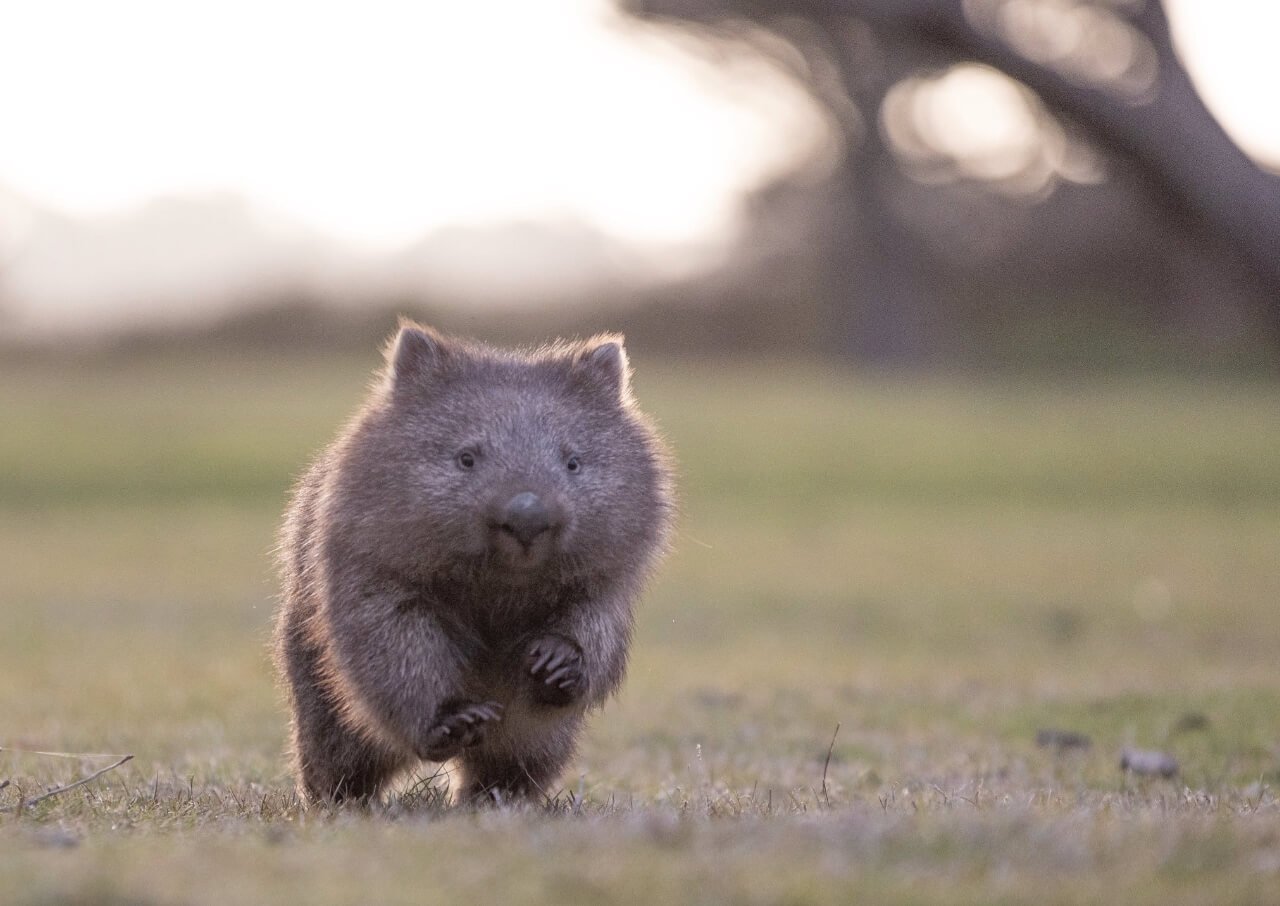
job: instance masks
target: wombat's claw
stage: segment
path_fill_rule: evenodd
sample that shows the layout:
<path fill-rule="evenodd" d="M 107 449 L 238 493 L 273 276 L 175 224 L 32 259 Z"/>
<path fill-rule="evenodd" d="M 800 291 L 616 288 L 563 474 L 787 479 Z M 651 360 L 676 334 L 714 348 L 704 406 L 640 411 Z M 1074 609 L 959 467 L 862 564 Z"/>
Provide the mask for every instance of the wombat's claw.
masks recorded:
<path fill-rule="evenodd" d="M 500 719 L 504 708 L 499 702 L 492 702 L 462 704 L 440 718 L 428 733 L 420 756 L 429 761 L 445 761 L 453 757 L 463 750 L 479 743 L 488 725 Z"/>
<path fill-rule="evenodd" d="M 548 635 L 535 640 L 529 647 L 526 659 L 530 676 L 533 680 L 532 694 L 535 699 L 544 704 L 560 706 L 569 704 L 582 696 L 586 690 L 586 681 L 582 671 L 582 653 L 580 647 L 570 639 L 560 636 Z"/>

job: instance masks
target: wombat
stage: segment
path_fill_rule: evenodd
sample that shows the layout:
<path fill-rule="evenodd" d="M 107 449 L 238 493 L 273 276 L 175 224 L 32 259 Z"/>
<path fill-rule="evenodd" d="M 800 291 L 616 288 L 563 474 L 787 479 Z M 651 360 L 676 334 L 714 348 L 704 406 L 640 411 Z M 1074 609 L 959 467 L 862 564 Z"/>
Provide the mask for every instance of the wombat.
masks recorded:
<path fill-rule="evenodd" d="M 610 335 L 523 352 L 501 350 L 405 322 L 387 350 L 387 365 L 360 412 L 299 482 L 285 517 L 280 546 L 284 590 L 274 640 L 275 658 L 292 710 L 292 758 L 300 793 L 307 801 L 375 798 L 399 772 L 419 762 L 454 762 L 453 786 L 462 798 L 507 801 L 548 795 L 573 751 L 586 712 L 618 690 L 626 668 L 636 598 L 665 546 L 673 510 L 670 459 L 658 435 L 633 402 L 622 336 Z"/>

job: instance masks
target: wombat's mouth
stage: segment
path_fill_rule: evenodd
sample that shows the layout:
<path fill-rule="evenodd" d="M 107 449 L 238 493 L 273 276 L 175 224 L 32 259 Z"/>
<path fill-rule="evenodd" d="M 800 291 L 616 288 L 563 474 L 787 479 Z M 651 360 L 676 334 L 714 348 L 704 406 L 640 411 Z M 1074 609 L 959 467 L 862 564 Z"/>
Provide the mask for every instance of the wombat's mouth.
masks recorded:
<path fill-rule="evenodd" d="M 492 548 L 499 564 L 515 572 L 523 573 L 534 570 L 548 562 L 557 550 L 559 531 L 548 531 L 526 541 L 497 526 L 492 533 Z"/>

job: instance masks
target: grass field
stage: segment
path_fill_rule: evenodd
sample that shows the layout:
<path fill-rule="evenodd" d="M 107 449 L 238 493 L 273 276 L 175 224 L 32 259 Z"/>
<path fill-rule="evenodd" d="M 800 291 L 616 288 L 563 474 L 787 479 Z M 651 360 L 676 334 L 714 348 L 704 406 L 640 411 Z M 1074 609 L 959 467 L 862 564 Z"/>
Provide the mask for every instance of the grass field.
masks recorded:
<path fill-rule="evenodd" d="M 299 809 L 281 761 L 284 720 L 265 653 L 273 602 L 272 535 L 290 480 L 360 398 L 372 361 L 238 356 L 0 364 L 0 745 L 26 750 L 134 754 L 134 759 L 87 785 L 22 809 L 17 804 L 113 761 L 0 751 L 0 902 L 27 903 L 433 902 L 1084 903 L 1280 903 L 1280 386 L 1220 381 L 1080 378 L 1056 383 L 992 383 L 974 379 L 874 379 L 809 367 L 704 368 L 650 361 L 637 349 L 639 395 L 667 432 L 681 460 L 683 516 L 676 550 L 642 607 L 632 672 L 622 697 L 597 718 L 553 808 L 510 811 L 453 810 L 415 788 L 370 813 Z M 1118 768 L 1123 746 L 1165 750 L 1181 762 L 1176 779 L 1128 776 Z M 1087 733 L 1093 746 L 1061 752 L 1036 746 L 1039 729 Z"/>

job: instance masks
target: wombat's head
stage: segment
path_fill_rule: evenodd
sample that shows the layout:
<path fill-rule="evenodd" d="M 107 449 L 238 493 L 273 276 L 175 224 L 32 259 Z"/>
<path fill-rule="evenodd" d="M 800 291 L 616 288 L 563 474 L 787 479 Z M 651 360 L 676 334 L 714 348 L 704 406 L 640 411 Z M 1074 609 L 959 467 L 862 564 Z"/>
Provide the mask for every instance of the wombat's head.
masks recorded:
<path fill-rule="evenodd" d="M 598 578 L 643 571 L 661 544 L 669 516 L 669 479 L 662 445 L 633 404 L 629 388 L 629 367 L 621 336 L 605 335 L 575 344 L 561 343 L 529 353 L 510 352 L 444 336 L 414 324 L 404 324 L 388 351 L 388 365 L 379 400 L 357 441 L 360 461 L 366 463 L 363 493 L 379 502 L 378 511 L 363 513 L 360 519 L 380 522 L 389 530 L 384 553 L 426 572 L 452 567 L 477 568 L 510 580 Z"/>

